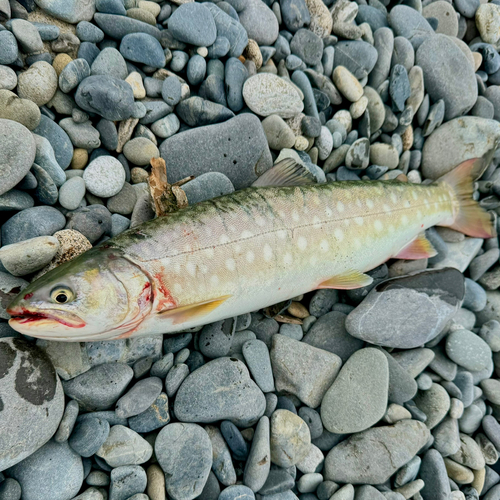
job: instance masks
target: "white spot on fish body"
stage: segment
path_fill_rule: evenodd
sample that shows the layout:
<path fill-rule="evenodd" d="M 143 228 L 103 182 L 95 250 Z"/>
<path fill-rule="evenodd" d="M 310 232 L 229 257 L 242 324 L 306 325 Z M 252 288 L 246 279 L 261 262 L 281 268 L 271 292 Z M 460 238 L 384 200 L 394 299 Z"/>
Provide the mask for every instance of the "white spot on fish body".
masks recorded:
<path fill-rule="evenodd" d="M 172 288 L 175 295 L 176 294 L 180 294 L 182 291 L 183 290 L 182 285 L 178 284 L 180 283 L 175 283 Z"/>
<path fill-rule="evenodd" d="M 393 203 L 397 203 L 398 199 L 397 195 L 393 191 L 390 196 L 391 200 Z"/>
<path fill-rule="evenodd" d="M 326 252 L 329 250 L 329 244 L 327 240 L 325 239 L 321 240 L 319 247 L 320 246 L 321 251 Z"/>
<path fill-rule="evenodd" d="M 371 199 L 367 199 L 366 202 L 367 207 L 370 209 L 372 209 L 374 207 L 374 203 Z"/>
<path fill-rule="evenodd" d="M 357 217 L 354 219 L 357 225 L 362 226 L 364 223 L 364 221 L 363 217 Z"/>
<path fill-rule="evenodd" d="M 236 268 L 236 263 L 234 259 L 232 258 L 228 258 L 225 263 L 226 267 L 229 271 L 234 271 Z"/>
<path fill-rule="evenodd" d="M 194 277 L 196 274 L 196 265 L 192 262 L 188 262 L 186 265 L 186 269 L 188 273 L 189 274 Z"/>
<path fill-rule="evenodd" d="M 421 210 L 418 210 L 416 214 L 417 218 L 420 219 L 422 218 L 422 214 Z"/>
<path fill-rule="evenodd" d="M 230 242 L 230 238 L 226 235 L 224 234 L 219 237 L 219 243 L 222 245 L 224 245 Z"/>
<path fill-rule="evenodd" d="M 254 252 L 249 250 L 246 254 L 246 258 L 247 262 L 252 263 L 254 261 L 255 257 L 255 256 Z"/>
<path fill-rule="evenodd" d="M 276 232 L 276 236 L 280 239 L 285 239 L 287 236 L 287 231 L 285 230 L 280 230 Z"/>
<path fill-rule="evenodd" d="M 264 246 L 263 252 L 264 254 L 264 260 L 268 262 L 269 261 L 271 260 L 273 256 L 273 252 L 271 247 L 270 245 L 266 243 Z"/>
<path fill-rule="evenodd" d="M 327 217 L 331 217 L 333 214 L 333 212 L 329 206 L 328 205 L 325 209 L 325 213 Z"/>
<path fill-rule="evenodd" d="M 383 207 L 382 207 L 385 212 L 389 212 L 391 211 L 391 207 L 389 205 L 385 204 L 383 204 Z"/>
<path fill-rule="evenodd" d="M 404 207 L 406 208 L 410 208 L 411 206 L 411 204 L 409 200 L 405 200 L 404 203 Z"/>
<path fill-rule="evenodd" d="M 299 249 L 303 251 L 306 249 L 307 245 L 307 240 L 305 237 L 301 236 L 297 239 L 297 244 Z"/>
<path fill-rule="evenodd" d="M 293 221 L 298 222 L 300 218 L 299 214 L 298 214 L 297 210 L 292 210 L 292 217 Z"/>
<path fill-rule="evenodd" d="M 336 207 L 338 212 L 341 213 L 345 210 L 345 208 L 344 204 L 340 201 L 338 201 Z"/>
<path fill-rule="evenodd" d="M 257 216 L 255 219 L 256 224 L 261 227 L 264 227 L 266 225 L 266 221 L 263 217 Z"/>
<path fill-rule="evenodd" d="M 210 285 L 214 287 L 218 285 L 219 283 L 219 279 L 217 275 L 212 275 L 210 278 Z"/>
<path fill-rule="evenodd" d="M 362 203 L 360 199 L 358 198 L 356 201 L 356 205 L 361 208 L 362 207 Z"/>
<path fill-rule="evenodd" d="M 291 254 L 292 253 L 286 253 L 283 258 L 283 261 L 285 265 L 291 265 L 293 262 L 293 258 Z"/>
<path fill-rule="evenodd" d="M 338 241 L 342 241 L 344 238 L 344 234 L 342 230 L 338 228 L 337 227 L 334 231 L 334 235 L 337 239 Z"/>
<path fill-rule="evenodd" d="M 408 224 L 409 220 L 407 216 L 405 215 L 404 214 L 401 218 L 401 223 L 404 225 Z"/>
<path fill-rule="evenodd" d="M 412 196 L 414 200 L 417 200 L 418 199 L 418 195 L 416 191 L 414 189 L 412 192 Z"/>
<path fill-rule="evenodd" d="M 355 238 L 353 242 L 354 245 L 357 250 L 358 248 L 358 250 L 362 248 L 362 243 L 360 239 L 359 238 Z"/>
<path fill-rule="evenodd" d="M 345 220 L 344 218 L 344 224 L 347 228 L 350 224 L 350 219 L 346 218 Z"/>
<path fill-rule="evenodd" d="M 254 234 L 250 231 L 246 230 L 242 232 L 241 235 L 242 238 L 251 238 L 253 235 Z"/>
<path fill-rule="evenodd" d="M 205 249 L 204 254 L 205 252 L 205 257 L 210 259 L 214 257 L 214 251 L 212 247 L 209 247 Z"/>
<path fill-rule="evenodd" d="M 395 232 L 395 228 L 394 225 L 390 224 L 388 227 L 388 229 L 389 233 L 393 233 Z"/>
<path fill-rule="evenodd" d="M 377 232 L 381 232 L 383 229 L 383 223 L 379 220 L 375 220 L 374 225 L 374 227 Z"/>

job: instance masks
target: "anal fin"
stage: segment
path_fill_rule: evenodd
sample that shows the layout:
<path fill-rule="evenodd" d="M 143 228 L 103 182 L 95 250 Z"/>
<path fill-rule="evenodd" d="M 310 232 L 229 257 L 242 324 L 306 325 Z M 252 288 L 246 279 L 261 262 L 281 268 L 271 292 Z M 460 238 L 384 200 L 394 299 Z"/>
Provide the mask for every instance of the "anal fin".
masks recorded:
<path fill-rule="evenodd" d="M 258 178 L 252 185 L 254 187 L 277 186 L 296 186 L 312 184 L 316 183 L 314 176 L 302 165 L 291 158 L 287 158 L 277 163 Z"/>
<path fill-rule="evenodd" d="M 176 308 L 161 311 L 157 314 L 162 318 L 171 319 L 174 325 L 181 324 L 188 321 L 202 317 L 207 315 L 218 307 L 228 299 L 231 295 L 227 295 L 206 301 Z"/>
<path fill-rule="evenodd" d="M 356 270 L 352 270 L 343 274 L 334 276 L 326 280 L 319 284 L 316 288 L 319 289 L 325 288 L 342 289 L 346 290 L 360 288 L 369 285 L 373 282 L 373 278 Z"/>
<path fill-rule="evenodd" d="M 414 260 L 428 258 L 435 256 L 437 252 L 429 241 L 425 236 L 423 232 L 413 240 L 400 251 L 395 257 L 401 259 Z"/>

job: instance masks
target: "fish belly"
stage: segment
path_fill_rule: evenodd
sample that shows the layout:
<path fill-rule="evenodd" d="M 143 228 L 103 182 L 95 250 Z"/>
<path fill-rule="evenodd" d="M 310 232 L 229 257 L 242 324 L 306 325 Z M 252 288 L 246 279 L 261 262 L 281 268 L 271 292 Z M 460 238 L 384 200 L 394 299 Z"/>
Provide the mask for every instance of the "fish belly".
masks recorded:
<path fill-rule="evenodd" d="M 364 184 L 348 182 L 290 188 L 257 188 L 241 191 L 187 211 L 177 220 L 171 220 L 169 229 L 155 236 L 156 245 L 151 246 L 151 241 L 130 249 L 136 262 L 153 278 L 156 295 L 152 313 L 136 334 L 174 332 L 256 310 L 318 288 L 321 283 L 333 277 L 356 271 L 364 273 L 395 256 L 422 231 L 453 217 L 453 201 L 451 193 L 440 185 L 423 186 L 399 183 L 372 182 Z M 205 316 L 193 318 L 175 325 L 161 315 L 162 311 L 213 300 L 225 297 L 223 303 Z"/>

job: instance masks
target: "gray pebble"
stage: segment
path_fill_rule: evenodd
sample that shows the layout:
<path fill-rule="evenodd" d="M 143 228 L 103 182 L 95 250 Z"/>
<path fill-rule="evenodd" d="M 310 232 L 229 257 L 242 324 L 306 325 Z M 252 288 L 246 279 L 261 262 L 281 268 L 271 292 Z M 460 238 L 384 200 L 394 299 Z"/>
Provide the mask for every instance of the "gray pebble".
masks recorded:
<path fill-rule="evenodd" d="M 264 393 L 275 391 L 274 385 L 273 374 L 268 349 L 264 342 L 256 339 L 247 341 L 243 346 L 242 351 L 250 371 L 257 384 Z"/>
<path fill-rule="evenodd" d="M 109 500 L 125 500 L 135 498 L 137 493 L 141 493 L 145 491 L 147 484 L 147 478 L 146 473 L 143 468 L 137 465 L 115 467 L 111 472 L 110 476 L 111 482 L 109 492 Z"/>
<path fill-rule="evenodd" d="M 83 457 L 90 457 L 96 453 L 108 437 L 110 429 L 110 425 L 107 420 L 96 418 L 89 418 L 78 423 L 75 427 L 68 441 L 69 444 L 73 450 Z"/>
<path fill-rule="evenodd" d="M 169 371 L 166 377 L 165 382 L 165 386 L 168 397 L 173 397 L 176 393 L 180 386 L 189 374 L 189 369 L 187 365 L 183 363 L 178 363 L 173 366 Z"/>
<path fill-rule="evenodd" d="M 162 379 L 155 377 L 149 377 L 138 382 L 125 394 L 117 401 L 115 411 L 118 417 L 123 418 L 127 418 L 143 412 L 153 403 L 160 394 L 162 387 Z"/>
<path fill-rule="evenodd" d="M 54 437 L 55 441 L 60 443 L 68 440 L 68 439 L 72 432 L 78 416 L 79 410 L 78 402 L 74 400 L 70 400 L 65 408 L 64 413 L 56 433 Z"/>

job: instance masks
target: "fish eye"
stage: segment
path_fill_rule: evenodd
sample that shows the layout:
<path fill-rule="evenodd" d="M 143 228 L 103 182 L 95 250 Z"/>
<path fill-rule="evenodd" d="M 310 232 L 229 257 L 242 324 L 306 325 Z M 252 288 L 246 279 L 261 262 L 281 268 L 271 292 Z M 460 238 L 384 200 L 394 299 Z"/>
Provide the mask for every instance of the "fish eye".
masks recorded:
<path fill-rule="evenodd" d="M 73 300 L 74 298 L 74 294 L 71 289 L 67 287 L 59 286 L 52 290 L 50 295 L 53 302 L 60 304 L 64 304 Z"/>

